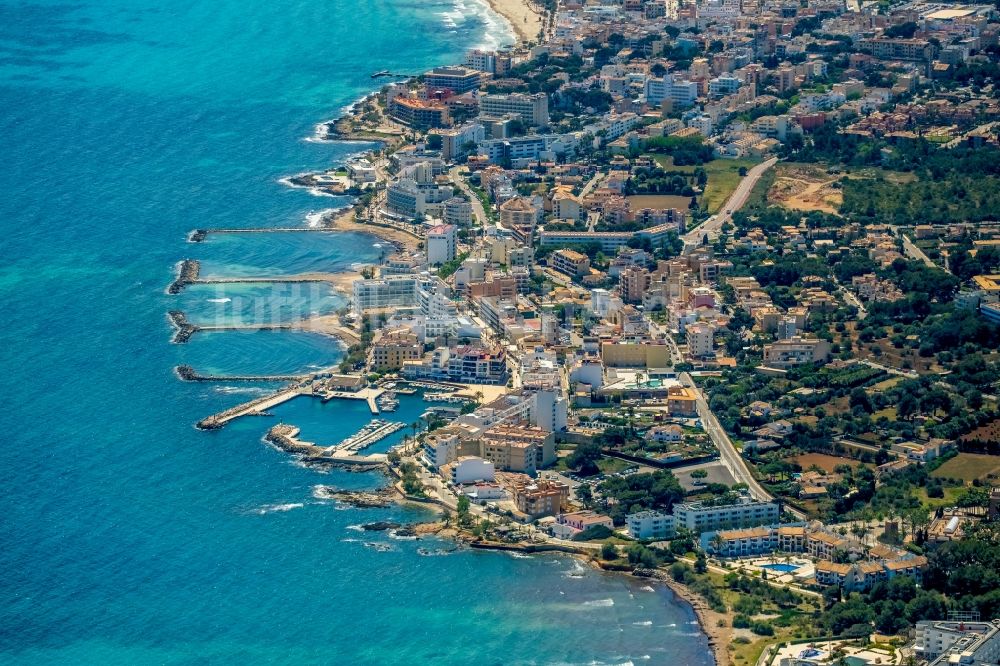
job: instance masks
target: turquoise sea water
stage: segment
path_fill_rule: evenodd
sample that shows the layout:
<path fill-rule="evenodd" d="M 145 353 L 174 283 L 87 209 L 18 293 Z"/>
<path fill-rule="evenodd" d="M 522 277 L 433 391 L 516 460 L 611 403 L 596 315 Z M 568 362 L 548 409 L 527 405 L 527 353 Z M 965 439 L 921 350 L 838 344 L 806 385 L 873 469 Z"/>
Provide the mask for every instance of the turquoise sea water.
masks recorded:
<path fill-rule="evenodd" d="M 245 419 L 213 434 L 193 430 L 194 421 L 262 391 L 256 386 L 181 384 L 171 370 L 180 363 L 218 372 L 287 372 L 327 363 L 340 354 L 337 342 L 308 333 L 199 333 L 186 345 L 171 345 L 166 311 L 180 306 L 196 321 L 228 321 L 329 312 L 343 302 L 328 291 L 293 292 L 290 285 L 199 287 L 173 298 L 163 292 L 182 256 L 203 258 L 210 272 L 232 275 L 273 272 L 279 258 L 288 272 L 335 270 L 375 256 L 374 239 L 361 234 L 261 234 L 216 236 L 201 244 L 185 243 L 192 227 L 300 226 L 310 212 L 344 203 L 284 187 L 279 178 L 342 160 L 364 146 L 308 142 L 313 126 L 369 90 L 372 70 L 414 71 L 456 60 L 467 47 L 503 37 L 478 6 L 432 0 L 316 1 L 83 0 L 74 2 L 0 1 L 0 137 L 5 164 L 0 171 L 0 297 L 4 306 L 0 384 L 5 400 L 0 457 L 0 664 L 407 664 L 712 663 L 691 611 L 662 589 L 593 572 L 568 559 L 447 551 L 449 543 L 397 541 L 384 534 L 362 534 L 351 526 L 379 519 L 416 520 L 426 517 L 413 509 L 353 510 L 312 498 L 317 483 L 360 488 L 379 483 L 372 474 L 320 473 L 300 467 L 259 440 L 277 418 L 298 424 L 307 438 L 333 443 L 368 420 L 363 405 L 293 400 L 270 418 Z M 416 398 L 404 400 L 397 418 L 413 419 L 426 405 Z"/>

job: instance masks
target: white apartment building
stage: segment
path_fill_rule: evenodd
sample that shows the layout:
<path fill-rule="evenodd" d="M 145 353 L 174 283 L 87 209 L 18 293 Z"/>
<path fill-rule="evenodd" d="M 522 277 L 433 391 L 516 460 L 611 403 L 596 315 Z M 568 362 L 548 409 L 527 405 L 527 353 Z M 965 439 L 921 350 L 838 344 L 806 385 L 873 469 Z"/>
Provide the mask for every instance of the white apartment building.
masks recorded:
<path fill-rule="evenodd" d="M 831 352 L 831 344 L 825 340 L 795 336 L 785 340 L 780 340 L 764 346 L 763 361 L 765 365 L 776 368 L 784 368 L 811 363 L 823 363 L 829 360 Z"/>
<path fill-rule="evenodd" d="M 475 151 L 475 146 L 486 138 L 484 125 L 477 123 L 470 123 L 459 127 L 433 130 L 432 133 L 441 136 L 441 155 L 444 160 L 450 161 Z"/>
<path fill-rule="evenodd" d="M 456 460 L 461 439 L 458 433 L 452 429 L 442 428 L 426 434 L 423 444 L 423 458 L 432 469 L 438 469 Z"/>
<path fill-rule="evenodd" d="M 709 83 L 709 95 L 714 98 L 717 99 L 733 93 L 737 91 L 742 83 L 739 78 L 729 74 L 725 74 L 712 79 Z"/>
<path fill-rule="evenodd" d="M 792 125 L 792 120 L 790 116 L 786 115 L 770 115 L 757 118 L 750 125 L 750 131 L 783 141 L 787 138 L 789 129 Z"/>
<path fill-rule="evenodd" d="M 442 213 L 444 220 L 447 224 L 454 225 L 461 227 L 471 225 L 473 218 L 472 205 L 467 201 L 459 197 L 454 197 L 443 202 Z"/>
<path fill-rule="evenodd" d="M 917 623 L 914 652 L 918 660 L 928 660 L 931 666 L 943 666 L 947 664 L 967 664 L 972 665 L 1000 663 L 1000 619 L 989 622 L 969 621 L 921 621 Z"/>
<path fill-rule="evenodd" d="M 689 502 L 675 505 L 673 512 L 677 528 L 684 527 L 697 534 L 708 531 L 739 527 L 746 527 L 770 524 L 778 522 L 779 512 L 778 505 L 773 502 L 758 502 L 744 495 L 734 503 L 717 506 L 701 502 Z"/>
<path fill-rule="evenodd" d="M 449 464 L 450 470 L 450 479 L 453 484 L 460 485 L 486 481 L 491 483 L 495 477 L 495 468 L 494 463 L 475 456 L 462 456 Z"/>
<path fill-rule="evenodd" d="M 516 114 L 526 126 L 534 127 L 545 126 L 549 124 L 548 101 L 546 93 L 539 93 L 531 95 L 520 93 L 513 93 L 509 94 L 487 94 L 480 96 L 479 101 L 480 114 L 488 116 L 500 117 L 510 114 Z"/>
<path fill-rule="evenodd" d="M 496 56 L 495 52 L 478 49 L 467 51 L 464 63 L 466 67 L 482 72 L 494 74 L 496 66 Z"/>
<path fill-rule="evenodd" d="M 389 307 L 404 307 L 417 305 L 418 299 L 419 278 L 414 275 L 398 275 L 375 279 L 363 279 L 355 280 L 352 287 L 352 309 L 358 314 L 371 309 Z"/>
<path fill-rule="evenodd" d="M 686 337 L 689 355 L 694 358 L 702 358 L 714 356 L 714 335 L 715 331 L 714 327 L 709 324 L 703 323 L 696 323 L 686 327 Z"/>
<path fill-rule="evenodd" d="M 670 99 L 676 108 L 684 108 L 692 106 L 696 103 L 699 91 L 697 83 L 692 81 L 674 81 L 670 89 Z"/>
<path fill-rule="evenodd" d="M 435 184 L 424 185 L 411 178 L 403 178 L 387 187 L 386 207 L 389 212 L 412 218 L 428 212 L 428 204 L 441 203 L 454 196 L 451 187 L 433 185 Z"/>
<path fill-rule="evenodd" d="M 450 224 L 442 224 L 430 228 L 427 233 L 426 242 L 428 263 L 435 265 L 443 264 L 456 258 L 457 250 L 457 227 Z"/>
<path fill-rule="evenodd" d="M 711 136 L 714 128 L 714 124 L 711 117 L 706 114 L 701 114 L 687 120 L 687 126 L 697 130 L 705 137 Z"/>
<path fill-rule="evenodd" d="M 645 510 L 626 516 L 628 534 L 635 539 L 664 539 L 673 537 L 675 533 L 675 520 L 673 515 L 652 510 Z"/>

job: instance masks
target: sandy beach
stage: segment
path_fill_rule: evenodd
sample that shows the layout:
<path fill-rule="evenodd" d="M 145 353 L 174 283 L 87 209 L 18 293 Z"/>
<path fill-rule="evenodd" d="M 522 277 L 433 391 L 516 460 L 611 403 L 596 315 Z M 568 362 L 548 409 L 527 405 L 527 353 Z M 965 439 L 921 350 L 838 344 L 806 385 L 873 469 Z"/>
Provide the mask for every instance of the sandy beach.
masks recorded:
<path fill-rule="evenodd" d="M 385 226 L 361 223 L 356 220 L 355 212 L 353 208 L 341 213 L 332 214 L 323 220 L 323 226 L 330 229 L 345 231 L 353 231 L 366 233 L 374 235 L 395 245 L 410 253 L 415 252 L 422 241 L 416 237 L 401 230 Z"/>
<path fill-rule="evenodd" d="M 510 23 L 516 34 L 518 43 L 537 42 L 539 33 L 543 26 L 543 15 L 527 0 L 486 0 L 492 9 L 503 17 Z"/>
<path fill-rule="evenodd" d="M 733 638 L 733 631 L 731 627 L 731 618 L 710 608 L 703 598 L 685 585 L 674 580 L 665 572 L 659 572 L 657 579 L 667 585 L 678 598 L 682 599 L 691 605 L 697 617 L 700 627 L 708 638 L 709 646 L 713 653 L 717 666 L 723 666 L 730 663 L 729 646 Z"/>

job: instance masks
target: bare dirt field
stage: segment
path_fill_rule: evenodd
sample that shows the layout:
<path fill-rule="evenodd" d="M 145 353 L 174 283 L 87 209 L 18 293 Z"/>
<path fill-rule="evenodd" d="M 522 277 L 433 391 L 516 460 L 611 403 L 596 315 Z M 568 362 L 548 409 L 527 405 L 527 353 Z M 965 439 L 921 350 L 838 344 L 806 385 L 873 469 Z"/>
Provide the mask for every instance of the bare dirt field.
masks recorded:
<path fill-rule="evenodd" d="M 790 457 L 786 459 L 790 462 L 794 462 L 800 465 L 803 470 L 808 470 L 811 466 L 815 465 L 827 472 L 832 472 L 837 465 L 847 464 L 853 468 L 859 467 L 861 463 L 856 460 L 818 453 L 808 453 Z"/>
<path fill-rule="evenodd" d="M 841 174 L 829 174 L 822 165 L 789 163 L 776 166 L 776 177 L 774 183 L 768 193 L 768 199 L 787 208 L 808 212 L 815 211 L 830 213 L 837 213 L 843 200 L 842 192 L 835 185 L 841 178 Z"/>

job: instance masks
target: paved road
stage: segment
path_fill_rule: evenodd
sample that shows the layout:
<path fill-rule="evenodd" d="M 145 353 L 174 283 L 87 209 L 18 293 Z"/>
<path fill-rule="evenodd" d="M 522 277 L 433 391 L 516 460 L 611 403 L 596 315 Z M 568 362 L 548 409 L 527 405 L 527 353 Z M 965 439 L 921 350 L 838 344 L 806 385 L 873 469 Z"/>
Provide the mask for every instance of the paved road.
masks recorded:
<path fill-rule="evenodd" d="M 910 370 L 901 369 L 868 360 L 860 360 L 859 363 L 876 369 L 881 370 L 893 375 L 912 379 L 916 379 L 920 376 L 918 372 Z"/>
<path fill-rule="evenodd" d="M 909 258 L 920 261 L 929 267 L 948 271 L 942 266 L 940 266 L 934 262 L 904 233 L 894 228 L 894 231 L 901 237 L 903 246 L 904 254 Z"/>
<path fill-rule="evenodd" d="M 716 446 L 720 454 L 720 459 L 725 466 L 736 480 L 747 485 L 751 496 L 760 501 L 767 501 L 774 498 L 756 480 L 742 457 L 736 449 L 728 435 L 711 410 L 702 392 L 695 385 L 689 373 L 680 373 L 679 378 L 682 383 L 694 389 L 698 396 L 696 405 L 698 414 L 701 419 L 703 428 Z M 784 509 L 800 518 L 804 518 L 804 514 L 786 505 Z"/>
<path fill-rule="evenodd" d="M 862 321 L 867 315 L 867 310 L 862 302 L 847 288 L 842 285 L 841 286 L 838 280 L 838 285 L 840 292 L 848 304 L 857 308 L 858 311 L 857 318 Z"/>
<path fill-rule="evenodd" d="M 483 206 L 481 201 L 472 190 L 462 176 L 463 167 L 457 166 L 450 169 L 450 176 L 453 183 L 458 186 L 469 199 L 473 210 L 474 215 L 479 221 L 480 225 L 484 227 L 489 223 L 489 219 Z"/>
<path fill-rule="evenodd" d="M 744 177 L 719 212 L 704 223 L 693 229 L 682 237 L 685 243 L 685 252 L 689 251 L 700 244 L 703 237 L 707 234 L 711 237 L 718 234 L 724 224 L 731 221 L 733 213 L 740 209 L 746 202 L 753 188 L 765 172 L 777 163 L 778 158 L 772 158 L 751 168 Z"/>

